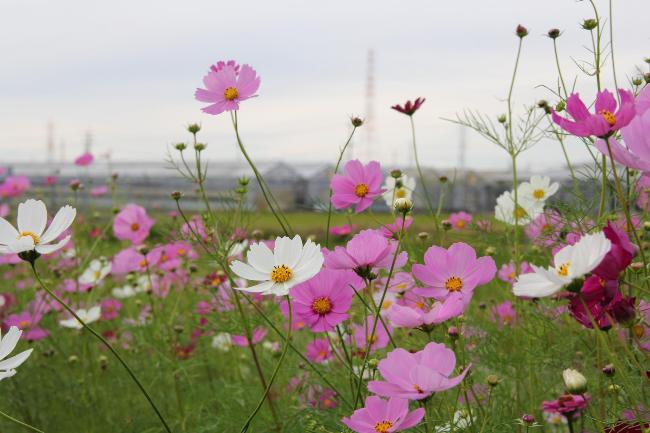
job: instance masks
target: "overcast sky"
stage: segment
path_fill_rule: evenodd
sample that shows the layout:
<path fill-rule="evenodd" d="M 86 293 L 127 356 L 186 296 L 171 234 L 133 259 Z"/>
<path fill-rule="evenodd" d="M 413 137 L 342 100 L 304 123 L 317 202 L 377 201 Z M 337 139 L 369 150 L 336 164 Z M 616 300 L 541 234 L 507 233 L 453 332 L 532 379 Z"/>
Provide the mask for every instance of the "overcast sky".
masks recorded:
<path fill-rule="evenodd" d="M 385 164 L 406 164 L 411 156 L 407 118 L 389 109 L 390 105 L 420 96 L 428 99 L 416 117 L 421 158 L 425 165 L 451 167 L 458 163 L 459 128 L 440 119 L 470 107 L 497 117 L 503 110 L 517 43 L 513 30 L 519 22 L 529 28 L 514 96 L 516 107 L 552 96 L 538 85 L 554 85 L 556 77 L 551 41 L 543 36 L 552 26 L 564 30 L 559 42 L 562 64 L 568 78 L 579 74 L 571 59 L 587 59 L 588 34 L 578 24 L 593 15 L 588 2 L 571 0 L 476 0 L 454 1 L 422 0 L 395 1 L 375 0 L 283 1 L 163 0 L 0 0 L 0 146 L 3 160 L 46 160 L 46 124 L 53 122 L 58 156 L 61 143 L 65 143 L 67 160 L 82 152 L 85 131 L 93 131 L 95 154 L 111 150 L 113 160 L 162 160 L 169 144 L 187 139 L 183 126 L 190 122 L 201 122 L 209 158 L 235 159 L 236 149 L 228 116 L 203 115 L 193 93 L 210 64 L 223 58 L 251 64 L 262 78 L 259 97 L 242 103 L 240 114 L 241 134 L 253 157 L 259 160 L 333 161 L 349 130 L 348 115 L 366 113 L 365 92 L 368 48 L 375 51 L 374 142 L 368 143 L 362 132 L 355 142 L 357 157 L 378 159 Z M 626 83 L 650 54 L 650 0 L 627 0 L 618 2 L 614 12 L 616 61 L 620 82 Z M 477 168 L 505 168 L 508 159 L 504 152 L 468 131 L 466 165 Z M 523 155 L 522 167 L 541 170 L 562 163 L 557 143 L 546 142 Z M 594 97 L 592 79 L 580 75 L 577 85 L 586 100 Z M 578 160 L 584 157 L 580 144 L 573 143 L 569 153 Z M 609 63 L 605 73 L 605 86 L 613 87 Z M 597 0 L 603 14 L 607 16 L 607 1 Z"/>

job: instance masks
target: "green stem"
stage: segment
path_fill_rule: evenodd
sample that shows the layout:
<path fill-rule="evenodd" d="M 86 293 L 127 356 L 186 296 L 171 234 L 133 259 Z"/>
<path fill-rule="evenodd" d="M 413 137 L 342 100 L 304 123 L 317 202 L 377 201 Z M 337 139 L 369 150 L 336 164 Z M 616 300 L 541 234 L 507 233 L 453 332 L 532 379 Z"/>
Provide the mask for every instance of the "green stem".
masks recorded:
<path fill-rule="evenodd" d="M 409 116 L 411 129 L 412 141 L 414 156 L 416 166 L 421 186 L 422 184 L 423 193 L 426 202 L 430 212 L 434 219 L 434 223 L 437 231 L 439 228 L 438 220 L 435 213 L 426 185 L 426 181 L 422 171 L 420 165 L 416 142 L 416 137 L 413 116 Z"/>
<path fill-rule="evenodd" d="M 257 414 L 266 399 L 282 365 L 287 354 L 289 346 L 289 342 L 291 341 L 292 327 L 292 310 L 290 297 L 287 295 L 286 299 L 288 304 L 288 329 L 286 342 L 284 346 L 283 351 L 276 367 L 272 374 L 267 387 L 264 393 L 253 412 L 250 415 L 239 433 L 244 433 L 248 431 L 251 423 Z M 254 344 L 250 340 L 249 344 Z"/>
<path fill-rule="evenodd" d="M 32 431 L 38 432 L 40 433 L 44 433 L 43 431 L 35 427 L 21 421 L 1 411 L 0 412 L 0 416 L 4 417 L 12 422 Z"/>
<path fill-rule="evenodd" d="M 133 371 L 119 354 L 107 340 L 88 325 L 79 317 L 73 309 L 46 286 L 41 279 L 36 269 L 34 261 L 31 261 L 30 264 L 34 275 L 40 286 L 78 321 L 83 327 L 100 341 L 118 360 L 126 370 L 147 400 L 168 433 L 172 432 L 164 418 L 143 385 Z"/>
<path fill-rule="evenodd" d="M 340 166 L 343 156 L 352 139 L 357 127 L 353 125 L 353 128 L 346 142 L 340 151 L 338 159 L 333 174 L 336 175 Z M 328 210 L 327 224 L 326 231 L 326 242 L 325 244 L 326 248 L 329 248 L 329 234 L 331 222 L 332 208 L 331 198 L 333 193 L 332 189 L 330 187 L 329 191 Z"/>

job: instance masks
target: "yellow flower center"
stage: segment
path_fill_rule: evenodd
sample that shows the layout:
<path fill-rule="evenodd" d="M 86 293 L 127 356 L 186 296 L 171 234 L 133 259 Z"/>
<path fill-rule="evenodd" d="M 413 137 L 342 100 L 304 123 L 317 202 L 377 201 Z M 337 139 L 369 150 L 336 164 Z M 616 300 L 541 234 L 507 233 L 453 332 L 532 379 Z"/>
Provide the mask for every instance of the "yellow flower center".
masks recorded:
<path fill-rule="evenodd" d="M 322 315 L 328 314 L 332 308 L 331 300 L 327 297 L 319 297 L 314 300 L 312 304 L 312 311 L 317 314 Z"/>
<path fill-rule="evenodd" d="M 507 276 L 508 280 L 512 281 L 514 280 L 516 275 L 515 271 L 510 272 Z"/>
<path fill-rule="evenodd" d="M 414 390 L 418 393 L 424 393 L 424 392 L 419 385 L 415 384 L 416 385 L 413 385 Z"/>
<path fill-rule="evenodd" d="M 465 227 L 466 223 L 464 220 L 457 220 L 456 223 L 456 227 L 461 229 Z"/>
<path fill-rule="evenodd" d="M 545 197 L 545 193 L 544 189 L 535 189 L 533 192 L 533 197 L 536 199 L 542 199 Z"/>
<path fill-rule="evenodd" d="M 382 309 L 386 310 L 390 308 L 392 306 L 393 302 L 392 300 L 384 300 L 383 304 L 382 305 Z"/>
<path fill-rule="evenodd" d="M 100 279 L 101 275 L 101 271 L 95 271 L 94 274 L 94 279 L 96 280 Z"/>
<path fill-rule="evenodd" d="M 397 188 L 395 191 L 395 198 L 402 198 L 406 197 L 407 193 L 405 188 Z"/>
<path fill-rule="evenodd" d="M 140 227 L 138 223 L 132 223 L 130 227 L 131 231 L 135 232 L 139 230 Z"/>
<path fill-rule="evenodd" d="M 367 184 L 363 183 L 362 183 L 355 186 L 354 192 L 356 196 L 361 198 L 365 197 L 368 193 L 369 192 L 369 188 Z"/>
<path fill-rule="evenodd" d="M 614 126 L 615 125 L 617 120 L 615 115 L 611 112 L 607 110 L 601 110 L 599 113 L 602 117 L 610 126 Z"/>
<path fill-rule="evenodd" d="M 635 336 L 639 339 L 643 336 L 645 332 L 643 326 L 640 324 L 635 324 L 632 328 L 632 330 Z"/>
<path fill-rule="evenodd" d="M 183 257 L 186 253 L 185 249 L 181 248 L 180 247 L 177 251 L 177 255 L 182 257 L 182 255 Z"/>
<path fill-rule="evenodd" d="M 274 266 L 274 267 L 271 273 L 271 280 L 277 283 L 283 283 L 291 279 L 293 275 L 293 273 L 291 269 L 285 265 L 278 266 Z"/>
<path fill-rule="evenodd" d="M 239 94 L 238 95 L 238 90 L 234 87 L 228 87 L 224 92 L 224 98 L 229 101 L 231 101 L 237 98 Z"/>
<path fill-rule="evenodd" d="M 389 421 L 381 421 L 383 422 L 376 423 L 374 428 L 376 433 L 387 433 L 389 430 L 393 425 L 393 423 Z"/>
<path fill-rule="evenodd" d="M 25 328 L 29 327 L 32 324 L 29 321 L 23 320 L 18 323 L 18 327 L 22 329 Z"/>
<path fill-rule="evenodd" d="M 461 290 L 463 286 L 463 284 L 462 279 L 458 277 L 452 276 L 446 280 L 445 285 L 448 291 L 452 292 L 456 292 Z"/>
<path fill-rule="evenodd" d="M 24 237 L 30 236 L 33 240 L 34 245 L 38 245 L 40 242 L 40 237 L 36 234 L 32 232 L 28 231 L 23 231 L 18 235 L 17 239 Z"/>
<path fill-rule="evenodd" d="M 145 259 L 141 259 L 139 263 L 139 267 L 143 268 L 147 266 L 148 264 L 147 260 Z"/>
<path fill-rule="evenodd" d="M 558 275 L 564 277 L 568 276 L 570 265 L 570 263 L 568 262 L 560 265 L 557 269 L 557 271 Z"/>
<path fill-rule="evenodd" d="M 517 219 L 521 219 L 526 217 L 528 215 L 527 213 L 522 207 L 518 206 L 513 212 L 513 214 Z"/>

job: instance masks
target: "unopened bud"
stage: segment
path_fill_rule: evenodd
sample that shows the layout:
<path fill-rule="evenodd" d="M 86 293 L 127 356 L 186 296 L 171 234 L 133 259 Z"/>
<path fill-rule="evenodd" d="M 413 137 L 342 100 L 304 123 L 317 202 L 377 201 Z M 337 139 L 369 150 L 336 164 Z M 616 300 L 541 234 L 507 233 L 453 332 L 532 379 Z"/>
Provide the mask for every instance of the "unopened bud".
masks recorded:
<path fill-rule="evenodd" d="M 198 124 L 195 123 L 193 124 L 188 125 L 187 129 L 188 131 L 189 132 L 195 135 L 196 134 L 201 130 L 201 126 Z"/>
<path fill-rule="evenodd" d="M 495 254 L 496 252 L 496 248 L 492 246 L 489 246 L 485 248 L 485 254 L 490 256 Z"/>
<path fill-rule="evenodd" d="M 566 390 L 570 393 L 576 395 L 580 395 L 585 393 L 587 389 L 587 379 L 581 373 L 574 369 L 565 369 L 562 374 Z"/>
<path fill-rule="evenodd" d="M 607 389 L 609 393 L 614 394 L 616 394 L 620 392 L 621 388 L 619 385 L 615 384 L 610 384 Z"/>
<path fill-rule="evenodd" d="M 351 117 L 351 122 L 354 127 L 359 127 L 363 125 L 364 121 L 365 120 L 360 117 L 356 116 L 352 116 L 354 117 Z"/>
<path fill-rule="evenodd" d="M 199 152 L 200 152 L 206 149 L 207 145 L 203 143 L 196 143 L 193 148 Z"/>
<path fill-rule="evenodd" d="M 632 79 L 632 83 L 634 86 L 638 86 L 642 85 L 644 81 L 642 77 L 637 77 Z"/>
<path fill-rule="evenodd" d="M 534 424 L 535 420 L 534 416 L 530 414 L 524 414 L 521 418 L 522 422 L 527 425 L 529 426 L 533 424 Z"/>
<path fill-rule="evenodd" d="M 420 240 L 427 240 L 429 237 L 429 233 L 427 232 L 419 232 L 418 235 L 417 235 Z"/>
<path fill-rule="evenodd" d="M 175 191 L 171 193 L 171 198 L 177 201 L 182 197 L 182 193 L 179 191 Z"/>
<path fill-rule="evenodd" d="M 520 25 L 517 26 L 516 30 L 516 34 L 519 38 L 523 38 L 528 35 L 528 29 L 520 24 Z"/>
<path fill-rule="evenodd" d="M 394 205 L 395 210 L 404 214 L 405 214 L 411 211 L 413 207 L 413 203 L 410 199 L 406 198 L 399 198 L 395 200 Z"/>
<path fill-rule="evenodd" d="M 451 222 L 452 221 L 447 220 L 443 220 L 441 223 L 443 230 L 447 230 L 445 231 L 451 230 L 453 226 Z"/>
<path fill-rule="evenodd" d="M 582 24 L 582 28 L 590 31 L 596 28 L 598 24 L 598 22 L 594 19 L 585 19 Z"/>
<path fill-rule="evenodd" d="M 185 150 L 187 147 L 188 146 L 184 143 L 178 143 L 173 146 L 177 149 L 175 150 L 181 151 L 181 152 Z"/>
<path fill-rule="evenodd" d="M 440 176 L 439 179 L 440 183 L 444 183 L 443 184 L 448 182 L 448 177 L 443 175 L 444 176 Z"/>
<path fill-rule="evenodd" d="M 399 169 L 394 169 L 390 171 L 390 175 L 395 179 L 399 179 L 402 175 L 402 171 Z"/>
<path fill-rule="evenodd" d="M 71 181 L 70 180 L 69 186 L 72 191 L 76 191 L 75 192 L 83 189 L 83 185 L 80 180 L 76 179 Z"/>
<path fill-rule="evenodd" d="M 607 364 L 606 366 L 602 368 L 602 372 L 608 377 L 613 377 L 615 374 L 615 368 L 613 364 Z"/>
<path fill-rule="evenodd" d="M 378 365 L 379 362 L 380 361 L 375 358 L 373 358 L 368 361 L 368 366 L 373 369 L 376 369 Z"/>
<path fill-rule="evenodd" d="M 498 122 L 502 124 L 506 123 L 507 119 L 507 116 L 504 114 L 502 114 L 497 117 Z"/>
<path fill-rule="evenodd" d="M 447 333 L 450 338 L 454 340 L 458 338 L 460 333 L 458 328 L 454 326 L 452 326 L 448 328 Z"/>
<path fill-rule="evenodd" d="M 645 73 L 644 76 L 644 80 L 646 83 L 650 83 L 650 73 Z"/>
<path fill-rule="evenodd" d="M 554 29 L 550 29 L 547 34 L 549 38 L 554 39 L 558 38 L 561 34 L 560 30 L 556 28 L 552 28 Z"/>
<path fill-rule="evenodd" d="M 179 333 L 179 334 L 184 332 L 184 326 L 182 325 L 175 325 L 173 328 L 174 332 Z"/>
<path fill-rule="evenodd" d="M 264 235 L 263 231 L 258 229 L 254 229 L 251 234 L 253 238 L 257 240 L 261 239 Z"/>
<path fill-rule="evenodd" d="M 565 110 L 566 105 L 565 101 L 561 101 L 557 103 L 555 109 L 557 112 L 561 112 Z"/>
<path fill-rule="evenodd" d="M 76 355 L 70 355 L 68 358 L 68 363 L 72 363 L 70 364 L 76 363 L 80 360 L 79 359 Z"/>
<path fill-rule="evenodd" d="M 108 358 L 104 355 L 100 355 L 98 358 L 98 362 L 100 366 L 101 369 L 104 370 L 108 367 Z"/>
<path fill-rule="evenodd" d="M 239 185 L 243 186 L 247 186 L 248 185 L 250 180 L 248 177 L 244 176 L 238 179 L 238 181 Z"/>
<path fill-rule="evenodd" d="M 492 374 L 487 376 L 486 380 L 489 386 L 494 387 L 496 387 L 500 381 L 499 377 L 496 375 Z"/>

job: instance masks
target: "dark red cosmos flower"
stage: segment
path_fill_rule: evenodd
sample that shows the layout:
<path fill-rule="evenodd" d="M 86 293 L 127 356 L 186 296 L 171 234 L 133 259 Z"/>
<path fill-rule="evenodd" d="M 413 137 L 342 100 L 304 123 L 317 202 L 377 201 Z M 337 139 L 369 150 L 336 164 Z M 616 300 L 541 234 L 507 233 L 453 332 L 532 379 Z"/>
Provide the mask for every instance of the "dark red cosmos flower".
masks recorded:
<path fill-rule="evenodd" d="M 411 116 L 419 109 L 426 99 L 419 97 L 412 102 L 410 100 L 405 103 L 403 107 L 400 105 L 395 105 L 391 107 L 393 109 L 401 113 Z"/>
<path fill-rule="evenodd" d="M 611 240 L 611 250 L 593 271 L 593 273 L 606 280 L 617 280 L 621 272 L 623 272 L 631 262 L 637 251 L 635 245 L 631 243 L 628 236 L 625 231 L 613 224 L 610 220 L 603 231 L 607 239 Z"/>

